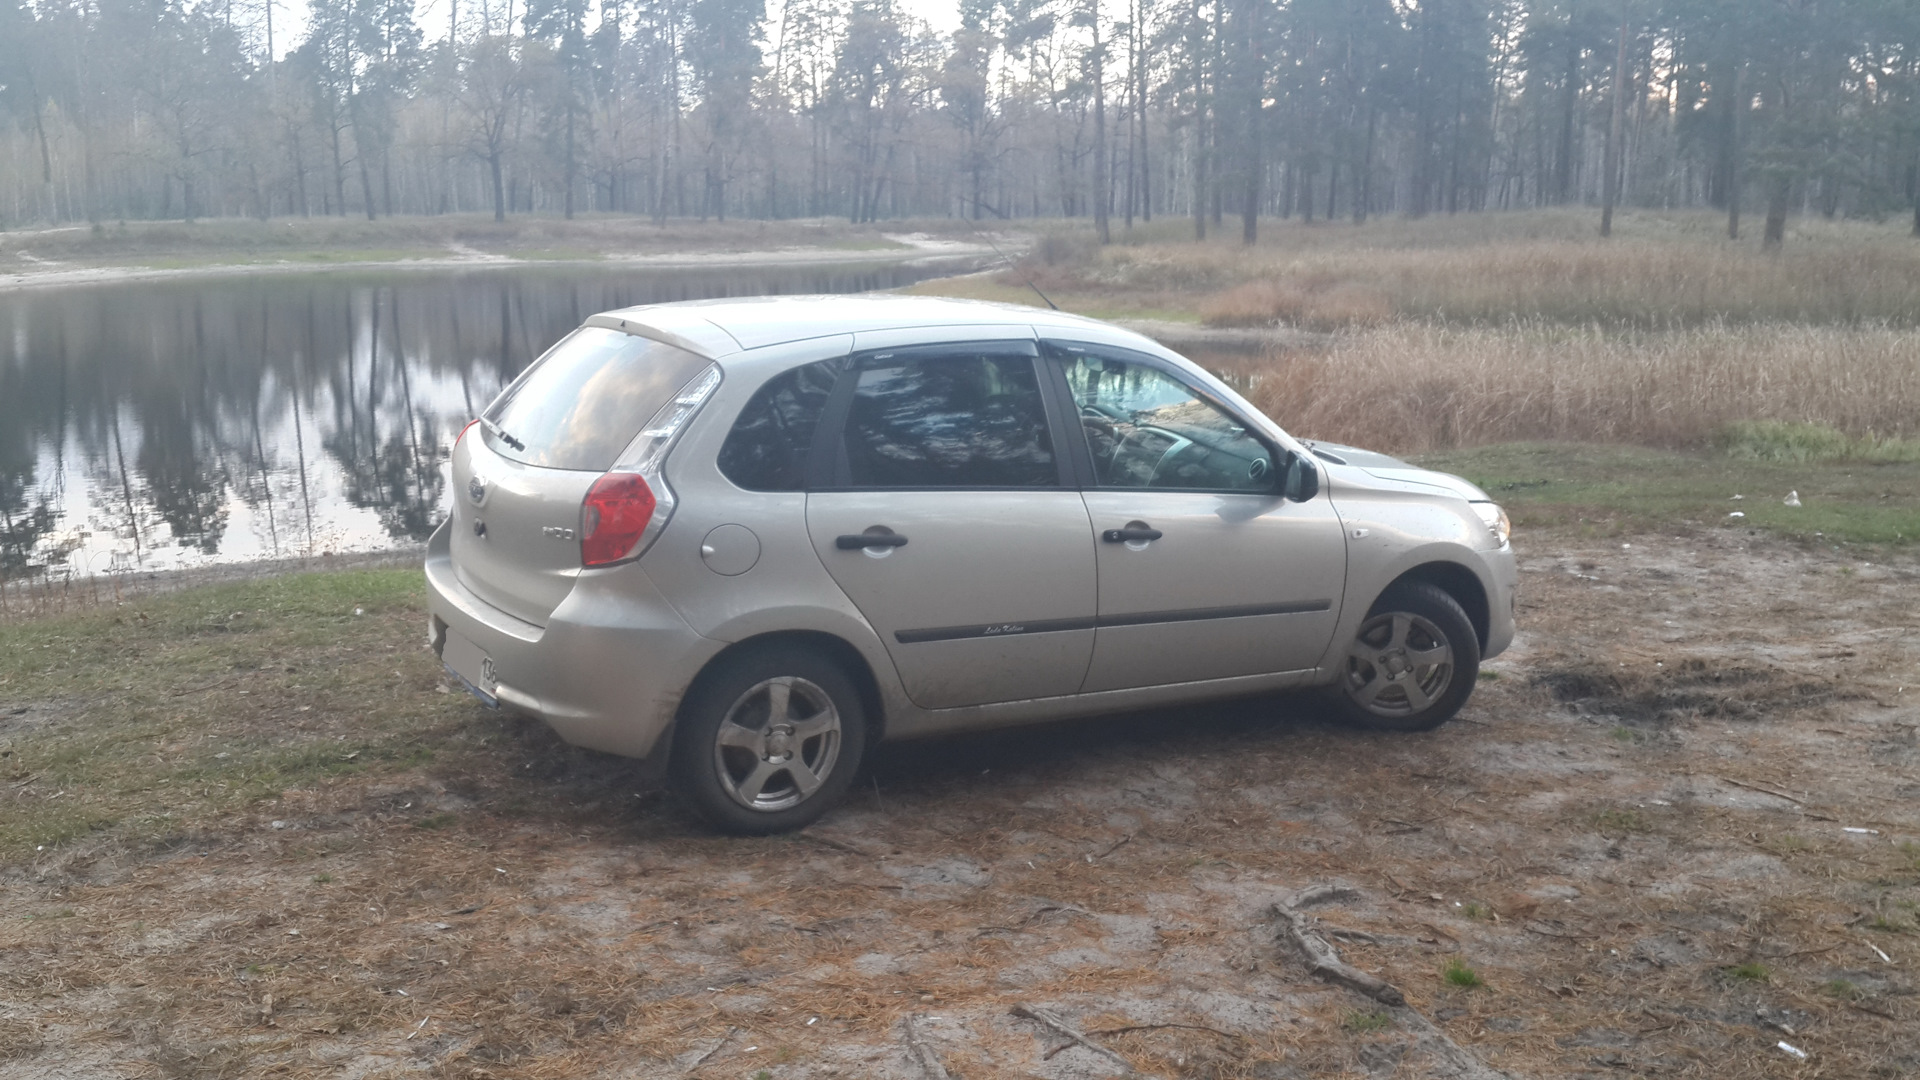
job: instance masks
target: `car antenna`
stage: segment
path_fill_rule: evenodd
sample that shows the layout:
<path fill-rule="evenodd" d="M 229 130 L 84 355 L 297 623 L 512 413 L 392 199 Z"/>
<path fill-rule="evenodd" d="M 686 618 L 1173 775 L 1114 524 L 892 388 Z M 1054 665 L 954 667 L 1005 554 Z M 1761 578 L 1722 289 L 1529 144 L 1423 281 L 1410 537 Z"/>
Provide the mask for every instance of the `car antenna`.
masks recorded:
<path fill-rule="evenodd" d="M 963 214 L 960 219 L 1005 261 L 1009 269 L 1017 269 L 1017 264 L 998 247 L 989 234 L 982 232 Z M 1053 310 L 1058 311 L 1058 307 L 1033 281 L 1030 275 L 1022 273 L 1022 277 L 1025 284 L 1030 288 Z"/>

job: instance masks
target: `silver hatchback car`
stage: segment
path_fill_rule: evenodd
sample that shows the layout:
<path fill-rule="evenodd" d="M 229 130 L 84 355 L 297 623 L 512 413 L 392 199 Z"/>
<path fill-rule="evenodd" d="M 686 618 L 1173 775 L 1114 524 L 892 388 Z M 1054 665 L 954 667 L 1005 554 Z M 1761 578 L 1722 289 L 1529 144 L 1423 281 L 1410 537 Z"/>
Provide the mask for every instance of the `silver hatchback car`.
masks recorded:
<path fill-rule="evenodd" d="M 430 645 L 481 701 L 540 717 L 571 744 L 657 762 L 692 807 L 724 831 L 766 833 L 802 827 L 834 804 L 876 742 L 1319 685 L 1350 720 L 1379 730 L 1425 730 L 1450 719 L 1472 691 L 1479 663 L 1510 644 L 1517 575 L 1504 512 L 1471 483 L 1362 450 L 1297 441 L 1201 367 L 1138 335 L 1090 319 L 1026 308 L 921 297 L 769 297 L 659 305 L 597 314 L 532 364 L 460 435 L 453 452 L 454 508 L 429 545 Z"/>

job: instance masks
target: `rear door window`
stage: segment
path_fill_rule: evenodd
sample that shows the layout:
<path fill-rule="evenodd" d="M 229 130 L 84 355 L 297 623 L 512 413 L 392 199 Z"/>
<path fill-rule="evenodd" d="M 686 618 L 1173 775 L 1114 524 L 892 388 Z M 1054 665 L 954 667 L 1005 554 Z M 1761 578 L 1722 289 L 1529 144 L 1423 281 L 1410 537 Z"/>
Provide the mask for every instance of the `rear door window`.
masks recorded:
<path fill-rule="evenodd" d="M 487 446 L 499 455 L 534 467 L 601 472 L 610 467 L 642 425 L 710 362 L 696 354 L 660 342 L 604 327 L 585 327 L 575 331 L 543 355 L 528 372 L 497 399 L 484 415 Z"/>
<path fill-rule="evenodd" d="M 858 372 L 848 408 L 839 473 L 846 486 L 857 488 L 953 488 L 1057 486 L 1060 477 L 1031 345 L 1012 344 L 941 348 L 883 353 L 868 359 Z"/>
<path fill-rule="evenodd" d="M 799 366 L 774 377 L 757 390 L 740 413 L 720 451 L 717 463 L 722 474 L 744 489 L 760 491 L 797 491 L 805 489 L 811 450 L 821 414 L 847 362 L 844 357 Z"/>

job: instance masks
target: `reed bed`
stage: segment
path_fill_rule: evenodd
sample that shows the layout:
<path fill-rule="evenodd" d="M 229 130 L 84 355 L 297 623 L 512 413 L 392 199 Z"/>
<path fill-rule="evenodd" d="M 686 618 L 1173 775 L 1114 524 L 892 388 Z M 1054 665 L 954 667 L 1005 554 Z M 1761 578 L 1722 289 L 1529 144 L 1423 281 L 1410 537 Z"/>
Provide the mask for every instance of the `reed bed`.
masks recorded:
<path fill-rule="evenodd" d="M 1751 322 L 1920 325 L 1920 244 L 1896 223 L 1796 221 L 1781 253 L 1763 254 L 1754 241 L 1729 242 L 1714 233 L 1721 221 L 1707 214 L 1624 214 L 1615 238 L 1599 240 L 1590 214 L 1549 211 L 1351 225 L 1266 222 L 1261 243 L 1248 249 L 1235 238 L 1198 243 L 1171 235 L 1162 222 L 1134 243 L 1098 248 L 1076 234 L 1047 236 L 1020 270 L 1001 275 L 1016 285 L 1028 274 L 1049 291 L 1182 296 L 1207 323 L 1234 326 L 1280 323 L 1324 331 L 1399 318 L 1470 324 L 1503 324 L 1514 318 L 1652 328 Z"/>
<path fill-rule="evenodd" d="M 1732 426 L 1748 420 L 1817 425 L 1843 434 L 1862 454 L 1920 436 L 1920 334 L 1890 326 L 1844 327 L 1775 323 L 1738 325 L 1722 322 L 1668 331 L 1571 328 L 1534 318 L 1491 327 L 1402 322 L 1335 335 L 1325 348 L 1282 352 L 1261 360 L 1217 363 L 1262 408 L 1290 430 L 1306 436 L 1410 453 L 1517 440 L 1570 440 L 1683 448 L 1710 446 Z"/>

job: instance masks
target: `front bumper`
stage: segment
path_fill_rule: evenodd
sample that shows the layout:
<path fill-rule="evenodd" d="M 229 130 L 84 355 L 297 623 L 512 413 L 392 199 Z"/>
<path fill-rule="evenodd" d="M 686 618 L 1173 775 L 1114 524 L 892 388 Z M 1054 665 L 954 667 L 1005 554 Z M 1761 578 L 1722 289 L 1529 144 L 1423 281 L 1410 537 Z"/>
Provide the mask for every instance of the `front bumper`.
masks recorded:
<path fill-rule="evenodd" d="M 544 627 L 522 621 L 488 604 L 460 583 L 450 556 L 446 524 L 430 538 L 425 566 L 429 598 L 429 644 L 439 656 L 451 629 L 478 647 L 490 661 L 498 682 L 485 687 L 502 705 L 545 721 L 569 744 L 640 759 L 651 754 L 670 725 L 691 679 L 726 645 L 693 632 L 634 563 L 584 574 Z"/>
<path fill-rule="evenodd" d="M 1518 578 L 1517 561 L 1510 543 L 1484 555 L 1493 585 L 1492 595 L 1488 596 L 1488 631 L 1482 659 L 1490 659 L 1504 652 L 1514 639 L 1516 621 Z"/>

